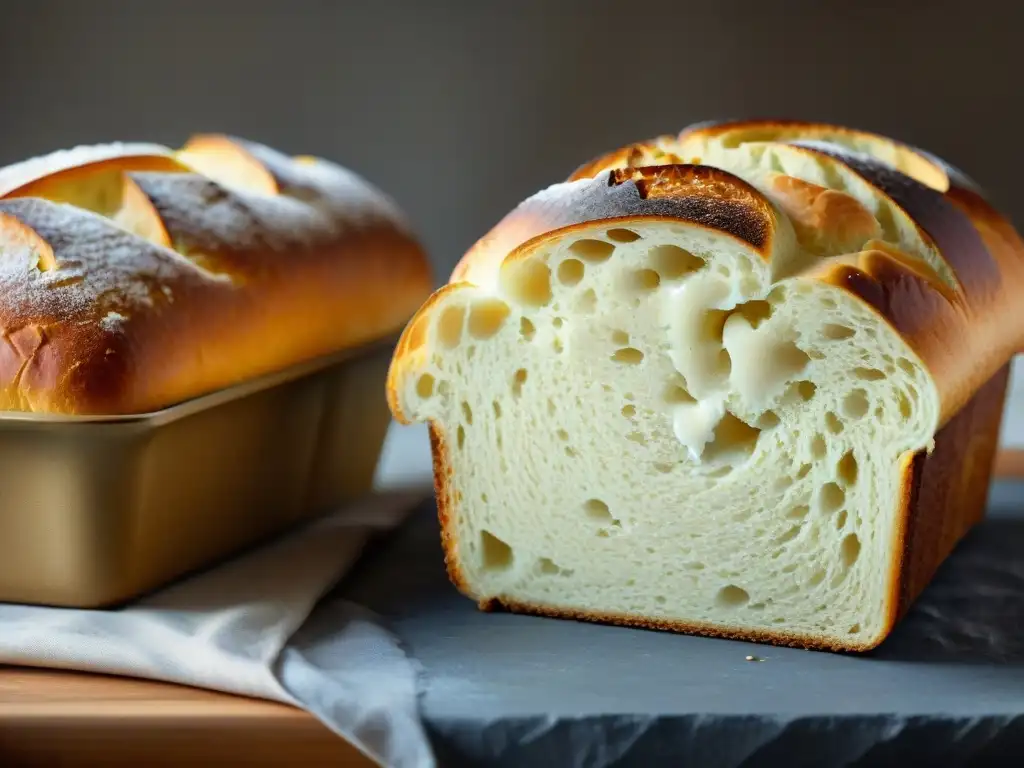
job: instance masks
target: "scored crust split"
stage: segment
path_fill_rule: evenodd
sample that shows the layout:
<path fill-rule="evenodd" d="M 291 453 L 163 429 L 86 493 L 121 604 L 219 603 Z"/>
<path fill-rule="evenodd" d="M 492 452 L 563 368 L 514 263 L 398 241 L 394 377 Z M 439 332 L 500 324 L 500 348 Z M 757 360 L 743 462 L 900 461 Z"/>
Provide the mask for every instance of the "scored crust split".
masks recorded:
<path fill-rule="evenodd" d="M 395 418 L 429 424 L 445 557 L 453 583 L 483 606 L 836 650 L 867 650 L 881 642 L 983 508 L 998 432 L 1008 361 L 1021 344 L 1024 321 L 1011 307 L 1024 275 L 1024 246 L 1012 228 L 958 171 L 927 154 L 882 137 L 832 126 L 803 123 L 754 122 L 704 125 L 610 153 L 522 203 L 464 256 L 447 284 L 428 300 L 405 329 L 391 365 L 388 396 Z"/>
<path fill-rule="evenodd" d="M 328 161 L 307 157 L 290 157 L 256 143 L 226 136 L 200 135 L 178 151 L 152 144 L 110 144 L 65 150 L 0 169 L 0 410 L 72 414 L 118 414 L 147 412 L 307 360 L 397 333 L 432 289 L 429 263 L 392 202 L 360 177 Z"/>

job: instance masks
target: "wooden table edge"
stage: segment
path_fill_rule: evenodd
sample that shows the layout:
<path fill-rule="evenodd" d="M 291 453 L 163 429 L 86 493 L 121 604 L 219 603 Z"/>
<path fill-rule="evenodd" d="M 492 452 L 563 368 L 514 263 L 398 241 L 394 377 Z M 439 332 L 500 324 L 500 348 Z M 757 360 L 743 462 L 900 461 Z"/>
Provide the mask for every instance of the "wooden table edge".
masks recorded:
<path fill-rule="evenodd" d="M 225 764 L 235 766 L 372 766 L 376 764 L 312 715 L 286 704 L 156 681 L 50 669 L 0 666 L 0 766 L 137 766 Z"/>
<path fill-rule="evenodd" d="M 993 473 L 994 479 L 1012 479 L 1024 477 L 1024 448 L 1007 448 L 999 451 L 996 457 Z"/>

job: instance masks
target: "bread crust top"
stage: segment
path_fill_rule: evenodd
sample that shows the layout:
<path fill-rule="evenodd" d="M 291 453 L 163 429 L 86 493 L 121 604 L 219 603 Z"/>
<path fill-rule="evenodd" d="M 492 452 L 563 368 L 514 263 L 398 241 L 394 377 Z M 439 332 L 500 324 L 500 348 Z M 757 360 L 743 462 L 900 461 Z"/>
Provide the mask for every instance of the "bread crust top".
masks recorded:
<path fill-rule="evenodd" d="M 428 260 L 393 202 L 357 175 L 324 159 L 290 157 L 262 145 L 229 136 L 202 135 L 176 150 L 150 144 L 114 144 L 63 151 L 0 169 L 0 410 L 71 414 L 144 413 L 310 359 L 397 332 L 431 290 Z"/>
<path fill-rule="evenodd" d="M 778 276 L 798 276 L 838 286 L 869 306 L 903 337 L 933 375 L 941 400 L 940 424 L 947 422 L 1024 344 L 1024 318 L 1013 311 L 1015 293 L 1024 286 L 1024 244 L 1010 223 L 988 203 L 976 184 L 954 167 L 925 152 L 876 134 L 826 124 L 792 121 L 755 120 L 698 124 L 674 136 L 664 136 L 618 148 L 579 167 L 568 180 L 529 197 L 472 247 L 455 268 L 448 285 L 472 284 L 496 291 L 500 270 L 546 240 L 588 224 L 660 219 L 685 221 L 739 238 L 771 264 Z M 854 195 L 777 170 L 766 174 L 756 187 L 712 162 L 723 151 L 745 145 L 782 148 L 792 157 L 815 165 L 826 179 L 842 179 L 857 186 L 876 203 L 878 213 L 869 211 Z M 795 239 L 811 257 L 786 261 Z M 394 389 L 403 366 L 400 346 L 389 388 Z M 397 416 L 402 417 L 394 391 L 390 396 Z"/>

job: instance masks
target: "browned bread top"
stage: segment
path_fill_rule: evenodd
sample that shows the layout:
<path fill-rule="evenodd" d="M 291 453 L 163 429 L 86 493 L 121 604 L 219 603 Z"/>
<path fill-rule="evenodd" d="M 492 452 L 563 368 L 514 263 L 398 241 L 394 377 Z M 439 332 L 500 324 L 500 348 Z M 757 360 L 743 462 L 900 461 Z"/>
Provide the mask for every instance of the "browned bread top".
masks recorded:
<path fill-rule="evenodd" d="M 1018 291 L 1024 289 L 1024 243 L 1011 224 L 986 199 L 975 183 L 954 167 L 924 151 L 878 135 L 839 126 L 795 121 L 737 121 L 694 125 L 675 136 L 663 136 L 614 150 L 581 166 L 568 179 L 525 200 L 470 249 L 456 267 L 449 282 L 495 285 L 502 269 L 541 240 L 594 221 L 662 217 L 683 219 L 735 235 L 759 249 L 767 260 L 790 249 L 774 247 L 767 239 L 792 236 L 813 260 L 787 263 L 781 258 L 771 266 L 777 277 L 789 272 L 840 285 L 870 305 L 904 336 L 935 377 L 942 400 L 943 424 L 1024 344 L 1024 321 L 1013 320 Z M 781 153 L 758 189 L 726 169 L 725 154 L 746 147 L 752 155 L 743 161 L 770 167 L 761 152 Z M 820 176 L 820 184 L 807 181 L 807 175 Z"/>
<path fill-rule="evenodd" d="M 286 156 L 259 144 L 224 136 L 197 136 L 179 151 L 143 144 L 117 144 L 64 151 L 0 169 L 0 410 L 76 414 L 122 414 L 147 412 L 319 356 L 364 343 L 398 331 L 429 291 L 432 283 L 427 259 L 391 200 L 355 174 L 323 159 Z"/>

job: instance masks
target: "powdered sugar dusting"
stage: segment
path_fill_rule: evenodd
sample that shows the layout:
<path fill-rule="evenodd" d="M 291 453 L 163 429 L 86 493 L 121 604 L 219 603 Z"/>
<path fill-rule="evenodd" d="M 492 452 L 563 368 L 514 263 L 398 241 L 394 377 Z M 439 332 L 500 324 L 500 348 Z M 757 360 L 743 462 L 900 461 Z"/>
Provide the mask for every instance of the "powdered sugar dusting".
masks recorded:
<path fill-rule="evenodd" d="M 154 205 L 177 251 L 184 254 L 265 250 L 282 252 L 306 249 L 327 243 L 336 242 L 354 230 L 384 224 L 399 228 L 396 220 L 389 214 L 385 204 L 351 178 L 326 173 L 324 185 L 314 186 L 308 183 L 301 187 L 282 184 L 282 194 L 272 196 L 230 189 L 205 177 L 189 174 L 138 172 L 130 176 Z"/>
<path fill-rule="evenodd" d="M 117 158 L 135 156 L 170 156 L 173 152 L 168 148 L 160 145 L 148 143 L 120 143 L 116 142 L 96 145 L 83 145 L 46 154 L 0 168 L 0 195 L 5 194 L 25 184 L 48 175 L 71 168 Z"/>
<path fill-rule="evenodd" d="M 127 319 L 125 315 L 115 311 L 109 311 L 100 321 L 100 327 L 109 332 L 118 332 L 123 330 L 124 324 Z"/>
<path fill-rule="evenodd" d="M 354 172 L 337 164 L 318 158 L 295 159 L 257 142 L 233 139 L 267 168 L 277 181 L 282 195 L 294 198 L 320 210 L 335 221 L 336 226 L 360 226 L 375 222 L 386 222 L 399 229 L 407 230 L 408 226 L 404 216 L 394 202 L 385 194 Z"/>
<path fill-rule="evenodd" d="M 373 221 L 385 220 L 400 228 L 407 226 L 404 216 L 392 200 L 352 171 L 325 161 L 320 160 L 301 167 L 307 182 L 305 189 L 314 189 L 319 193 L 313 196 L 302 194 L 299 187 L 291 185 L 284 186 L 282 192 L 306 201 L 313 205 L 321 205 L 335 218 L 358 224 Z"/>
<path fill-rule="evenodd" d="M 155 207 L 178 251 L 187 255 L 196 251 L 210 253 L 261 250 L 282 251 L 308 248 L 314 244 L 337 238 L 340 234 L 337 220 L 324 212 L 296 200 L 282 196 L 270 197 L 232 192 L 204 177 L 193 175 L 154 173 L 133 173 L 132 177 Z"/>
<path fill-rule="evenodd" d="M 36 232 L 52 248 L 58 269 L 42 272 L 37 268 L 38 257 L 30 243 L 5 251 L 0 262 L 0 293 L 4 298 L 4 315 L 8 317 L 78 319 L 114 304 L 123 309 L 151 304 L 151 285 L 177 280 L 190 275 L 197 280 L 203 276 L 190 262 L 167 249 L 161 248 L 117 227 L 104 218 L 70 206 L 34 199 L 0 200 L 0 211 L 13 215 Z"/>

